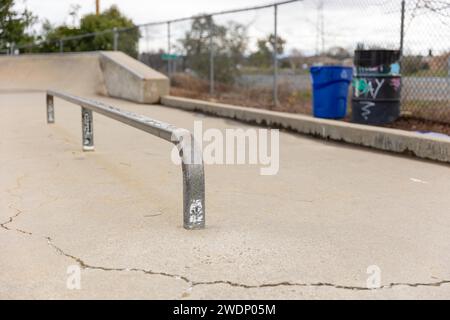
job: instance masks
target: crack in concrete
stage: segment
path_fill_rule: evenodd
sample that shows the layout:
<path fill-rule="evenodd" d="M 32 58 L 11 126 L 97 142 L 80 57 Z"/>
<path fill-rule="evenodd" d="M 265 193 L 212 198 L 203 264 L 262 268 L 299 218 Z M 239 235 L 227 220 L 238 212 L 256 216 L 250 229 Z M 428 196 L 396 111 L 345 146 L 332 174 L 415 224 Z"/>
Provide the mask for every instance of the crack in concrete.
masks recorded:
<path fill-rule="evenodd" d="M 9 217 L 8 220 L 2 223 L 0 223 L 0 227 L 8 231 L 14 230 L 10 228 L 6 226 L 12 223 L 16 217 L 17 218 L 21 213 L 22 215 L 22 211 L 21 210 L 16 208 L 11 205 L 10 204 L 9 208 L 14 210 L 17 212 L 14 215 Z"/>
<path fill-rule="evenodd" d="M 22 180 L 26 177 L 26 173 L 16 179 L 16 185 L 12 188 L 6 189 L 5 191 L 13 197 L 17 198 L 22 201 L 22 197 L 21 195 L 16 193 L 15 191 L 20 189 L 22 186 Z M 13 230 L 11 228 L 7 227 L 7 225 L 12 223 L 17 217 L 23 213 L 23 211 L 15 207 L 12 204 L 7 207 L 16 211 L 16 213 L 8 218 L 8 220 L 2 223 L 0 223 L 0 227 L 8 231 L 9 231 Z"/>
<path fill-rule="evenodd" d="M 9 217 L 7 221 L 0 223 L 0 227 L 8 231 L 16 231 L 23 234 L 32 235 L 31 232 L 16 228 L 17 229 L 13 229 L 7 226 L 8 225 L 14 222 L 15 219 L 23 213 L 23 211 L 19 209 L 12 205 L 7 206 L 17 212 L 14 215 Z M 16 193 L 11 190 L 19 190 L 22 186 L 22 180 L 27 176 L 24 175 L 16 179 L 16 186 L 13 188 L 7 189 L 6 192 L 22 201 L 22 195 Z M 53 202 L 59 201 L 59 197 L 51 195 L 44 191 L 42 192 L 51 199 L 47 201 L 40 203 L 36 209 L 38 209 Z"/>
<path fill-rule="evenodd" d="M 29 236 L 34 235 L 32 233 L 21 229 L 17 229 L 17 227 L 14 231 L 24 234 L 29 235 L 31 235 Z"/>
<path fill-rule="evenodd" d="M 303 283 L 286 281 L 275 283 L 268 283 L 257 285 L 250 285 L 226 280 L 206 281 L 194 281 L 185 276 L 164 272 L 160 272 L 137 268 L 120 268 L 106 267 L 90 265 L 80 258 L 65 252 L 63 249 L 55 245 L 51 237 L 45 236 L 44 238 L 49 246 L 54 249 L 57 253 L 74 261 L 83 269 L 98 270 L 109 272 L 113 271 L 118 272 L 136 272 L 148 275 L 153 275 L 171 278 L 183 281 L 189 285 L 189 288 L 185 291 L 189 291 L 198 286 L 211 285 L 219 285 L 221 284 L 239 288 L 250 289 L 272 288 L 285 286 L 300 287 L 327 287 L 337 289 L 359 291 L 373 291 L 385 289 L 390 289 L 403 286 L 408 287 L 439 287 L 446 284 L 450 284 L 450 280 L 442 280 L 428 283 L 424 282 L 410 283 L 404 282 L 396 282 L 381 286 L 378 288 L 371 288 L 360 286 L 350 286 L 324 282 L 310 283 Z M 30 236 L 34 234 L 30 232 L 18 229 L 13 229 L 5 228 L 8 230 L 13 230 Z"/>
<path fill-rule="evenodd" d="M 438 287 L 446 284 L 450 284 L 450 280 L 444 280 L 428 283 L 392 283 L 375 288 L 371 288 L 359 286 L 349 286 L 323 282 L 311 283 L 300 283 L 287 281 L 275 283 L 269 283 L 257 285 L 250 285 L 226 280 L 208 281 L 194 281 L 185 276 L 164 272 L 158 272 L 150 270 L 135 268 L 114 268 L 95 266 L 89 264 L 79 258 L 67 253 L 59 247 L 55 245 L 50 237 L 46 237 L 49 246 L 55 250 L 60 254 L 75 261 L 84 269 L 123 272 L 137 272 L 149 275 L 155 275 L 172 278 L 186 282 L 189 286 L 188 290 L 189 290 L 197 286 L 208 285 L 216 285 L 220 284 L 247 289 L 252 289 L 269 288 L 285 286 L 306 287 L 328 287 L 338 289 L 360 291 L 371 291 L 385 289 L 391 289 L 398 286 L 417 287 Z"/>
<path fill-rule="evenodd" d="M 48 236 L 42 237 L 48 242 L 46 243 L 59 254 L 68 258 L 76 262 L 81 268 L 85 269 L 106 271 L 127 272 L 136 272 L 148 275 L 156 275 L 181 280 L 189 285 L 188 291 L 192 290 L 194 287 L 208 285 L 219 285 L 221 284 L 239 288 L 250 289 L 272 288 L 285 286 L 300 287 L 327 287 L 336 289 L 360 291 L 371 291 L 385 289 L 390 289 L 401 286 L 412 287 L 439 287 L 446 284 L 450 284 L 450 280 L 444 280 L 426 283 L 401 283 L 403 282 L 392 283 L 375 288 L 371 288 L 360 286 L 350 286 L 324 282 L 310 283 L 291 282 L 287 281 L 275 283 L 268 283 L 257 285 L 252 285 L 225 280 L 207 281 L 194 281 L 185 276 L 164 272 L 160 272 L 137 268 L 117 268 L 97 266 L 91 265 L 79 258 L 66 252 L 62 249 L 54 244 L 52 238 Z M 7 225 L 13 222 L 23 211 L 10 205 L 10 208 L 16 210 L 16 214 L 10 217 L 6 222 L 0 223 L 0 227 L 9 231 L 13 231 L 30 236 L 34 233 L 25 230 L 9 228 Z M 6 191 L 12 195 L 22 200 L 21 195 L 15 193 L 11 190 L 16 190 L 21 188 L 21 181 L 25 178 L 25 174 L 16 180 L 16 186 Z M 46 204 L 55 201 L 59 198 L 54 196 L 52 200 L 45 202 Z M 38 207 L 42 207 L 44 204 L 42 204 Z"/>
<path fill-rule="evenodd" d="M 450 284 L 450 280 L 444 280 L 436 282 L 428 283 L 392 283 L 375 288 L 371 288 L 359 286 L 349 286 L 330 283 L 324 283 L 320 282 L 316 283 L 305 283 L 289 282 L 269 283 L 258 285 L 248 285 L 229 281 L 219 280 L 218 281 L 198 282 L 192 282 L 192 287 L 196 286 L 207 285 L 223 284 L 228 285 L 234 287 L 239 287 L 247 289 L 251 289 L 268 288 L 284 286 L 309 287 L 330 287 L 335 289 L 339 289 L 359 291 L 371 291 L 383 289 L 391 289 L 398 286 L 419 287 L 423 286 L 438 287 L 445 284 Z"/>
<path fill-rule="evenodd" d="M 337 289 L 359 291 L 372 291 L 386 289 L 403 286 L 410 287 L 439 287 L 446 284 L 450 284 L 450 280 L 442 280 L 434 282 L 424 283 L 419 282 L 415 283 L 400 282 L 392 283 L 375 288 L 371 288 L 360 286 L 352 286 L 342 285 L 324 282 L 310 283 L 291 282 L 287 281 L 275 283 L 268 283 L 257 285 L 250 285 L 226 280 L 206 281 L 194 281 L 185 276 L 164 272 L 160 272 L 137 268 L 115 268 L 90 265 L 80 258 L 65 252 L 63 249 L 55 245 L 51 237 L 45 236 L 44 238 L 49 246 L 54 249 L 57 253 L 74 261 L 84 269 L 107 271 L 126 272 L 136 272 L 148 275 L 156 275 L 175 279 L 183 281 L 189 285 L 189 287 L 186 291 L 192 290 L 194 287 L 208 285 L 219 285 L 221 284 L 239 288 L 250 289 L 272 288 L 285 286 L 300 287 L 327 287 Z M 34 235 L 31 232 L 19 229 L 12 229 L 7 227 L 6 225 L 12 222 L 14 218 L 23 212 L 15 208 L 18 211 L 15 216 L 11 217 L 8 222 L 0 224 L 1 227 L 9 231 L 15 231 L 30 236 Z"/>
<path fill-rule="evenodd" d="M 170 277 L 184 281 L 188 283 L 193 283 L 186 277 L 174 274 L 163 272 L 156 272 L 149 270 L 134 268 L 113 268 L 97 266 L 90 265 L 85 262 L 80 258 L 79 258 L 67 253 L 59 247 L 55 245 L 50 237 L 45 237 L 49 246 L 53 248 L 57 252 L 62 255 L 73 260 L 79 264 L 83 269 L 87 269 L 107 271 L 130 272 L 139 272 L 151 275 L 158 275 L 166 277 Z"/>

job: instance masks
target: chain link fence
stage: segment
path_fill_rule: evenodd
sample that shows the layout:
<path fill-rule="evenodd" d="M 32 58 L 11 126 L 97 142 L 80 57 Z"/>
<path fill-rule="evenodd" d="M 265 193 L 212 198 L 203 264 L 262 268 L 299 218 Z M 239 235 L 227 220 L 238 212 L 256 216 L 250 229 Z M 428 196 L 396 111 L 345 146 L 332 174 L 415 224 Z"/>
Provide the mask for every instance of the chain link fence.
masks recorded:
<path fill-rule="evenodd" d="M 405 8 L 404 53 L 402 63 L 402 72 L 404 76 L 404 85 L 402 93 L 402 110 L 415 117 L 450 123 L 450 1 L 407 1 Z"/>
<path fill-rule="evenodd" d="M 273 110 L 310 114 L 312 93 L 309 67 L 313 65 L 352 65 L 354 51 L 357 47 L 395 49 L 403 51 L 401 64 L 403 80 L 402 97 L 402 115 L 406 117 L 450 124 L 450 0 L 302 0 L 222 12 L 142 25 L 133 28 L 109 30 L 104 32 L 45 42 L 17 48 L 21 52 L 51 51 L 70 52 L 86 43 L 86 48 L 94 47 L 98 50 L 119 50 L 137 58 L 147 65 L 168 75 L 172 83 L 172 94 Z"/>

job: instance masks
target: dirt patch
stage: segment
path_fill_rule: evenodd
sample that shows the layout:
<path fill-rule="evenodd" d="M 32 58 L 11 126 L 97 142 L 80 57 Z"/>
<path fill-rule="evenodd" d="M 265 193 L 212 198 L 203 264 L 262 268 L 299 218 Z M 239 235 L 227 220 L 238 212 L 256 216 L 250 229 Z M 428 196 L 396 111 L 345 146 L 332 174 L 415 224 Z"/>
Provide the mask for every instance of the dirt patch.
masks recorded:
<path fill-rule="evenodd" d="M 385 126 L 387 127 L 405 130 L 410 131 L 433 132 L 441 133 L 445 134 L 450 135 L 450 124 L 445 123 L 441 123 L 436 121 L 425 120 L 411 117 L 402 117 L 392 124 Z"/>

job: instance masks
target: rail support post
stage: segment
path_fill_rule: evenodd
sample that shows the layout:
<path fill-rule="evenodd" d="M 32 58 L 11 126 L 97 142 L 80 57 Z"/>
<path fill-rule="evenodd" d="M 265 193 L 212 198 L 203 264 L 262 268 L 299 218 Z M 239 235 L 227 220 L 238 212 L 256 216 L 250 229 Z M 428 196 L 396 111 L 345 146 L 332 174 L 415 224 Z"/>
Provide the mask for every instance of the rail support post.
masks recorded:
<path fill-rule="evenodd" d="M 177 146 L 182 163 L 183 183 L 183 216 L 184 228 L 190 230 L 205 229 L 205 184 L 203 158 L 201 149 L 196 143 L 191 133 L 185 129 L 178 129 L 174 131 L 172 138 L 172 142 Z"/>
<path fill-rule="evenodd" d="M 182 164 L 183 178 L 183 204 L 184 228 L 190 230 L 205 229 L 205 209 L 204 170 L 202 164 Z"/>
<path fill-rule="evenodd" d="M 55 122 L 54 109 L 54 99 L 52 95 L 47 94 L 46 96 L 47 114 L 47 122 L 48 124 L 52 124 Z"/>
<path fill-rule="evenodd" d="M 96 148 L 94 148 L 93 126 L 93 114 L 91 110 L 82 107 L 81 109 L 82 117 L 82 133 L 83 151 L 92 151 Z"/>

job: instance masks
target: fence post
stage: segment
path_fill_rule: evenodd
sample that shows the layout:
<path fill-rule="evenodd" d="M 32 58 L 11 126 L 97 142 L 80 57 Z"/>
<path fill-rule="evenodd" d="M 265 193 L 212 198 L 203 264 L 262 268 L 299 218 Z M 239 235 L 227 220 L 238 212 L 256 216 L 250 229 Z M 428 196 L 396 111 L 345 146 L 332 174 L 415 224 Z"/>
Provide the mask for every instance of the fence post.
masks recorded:
<path fill-rule="evenodd" d="M 209 16 L 210 20 L 209 25 L 210 23 L 209 38 L 209 43 L 210 61 L 210 95 L 214 95 L 214 48 L 213 41 L 214 31 L 213 16 Z"/>
<path fill-rule="evenodd" d="M 403 56 L 404 38 L 404 29 L 405 11 L 405 0 L 402 0 L 401 5 L 401 20 L 400 39 L 400 49 L 399 47 L 400 53 L 400 61 L 401 61 Z"/>
<path fill-rule="evenodd" d="M 278 29 L 277 25 L 278 15 L 278 6 L 274 4 L 274 34 L 273 55 L 273 100 L 274 106 L 278 106 L 278 66 L 277 51 Z"/>
<path fill-rule="evenodd" d="M 171 52 L 171 21 L 167 22 L 167 41 L 168 39 L 167 48 L 168 53 L 167 66 L 167 70 L 169 78 L 170 78 L 171 72 L 171 56 L 170 58 Z"/>
<path fill-rule="evenodd" d="M 118 40 L 119 35 L 116 27 L 114 28 L 113 29 L 113 49 L 114 51 L 118 51 L 118 42 L 119 38 Z"/>
<path fill-rule="evenodd" d="M 448 66 L 447 83 L 447 91 L 449 106 L 450 108 L 450 55 L 448 58 Z"/>

